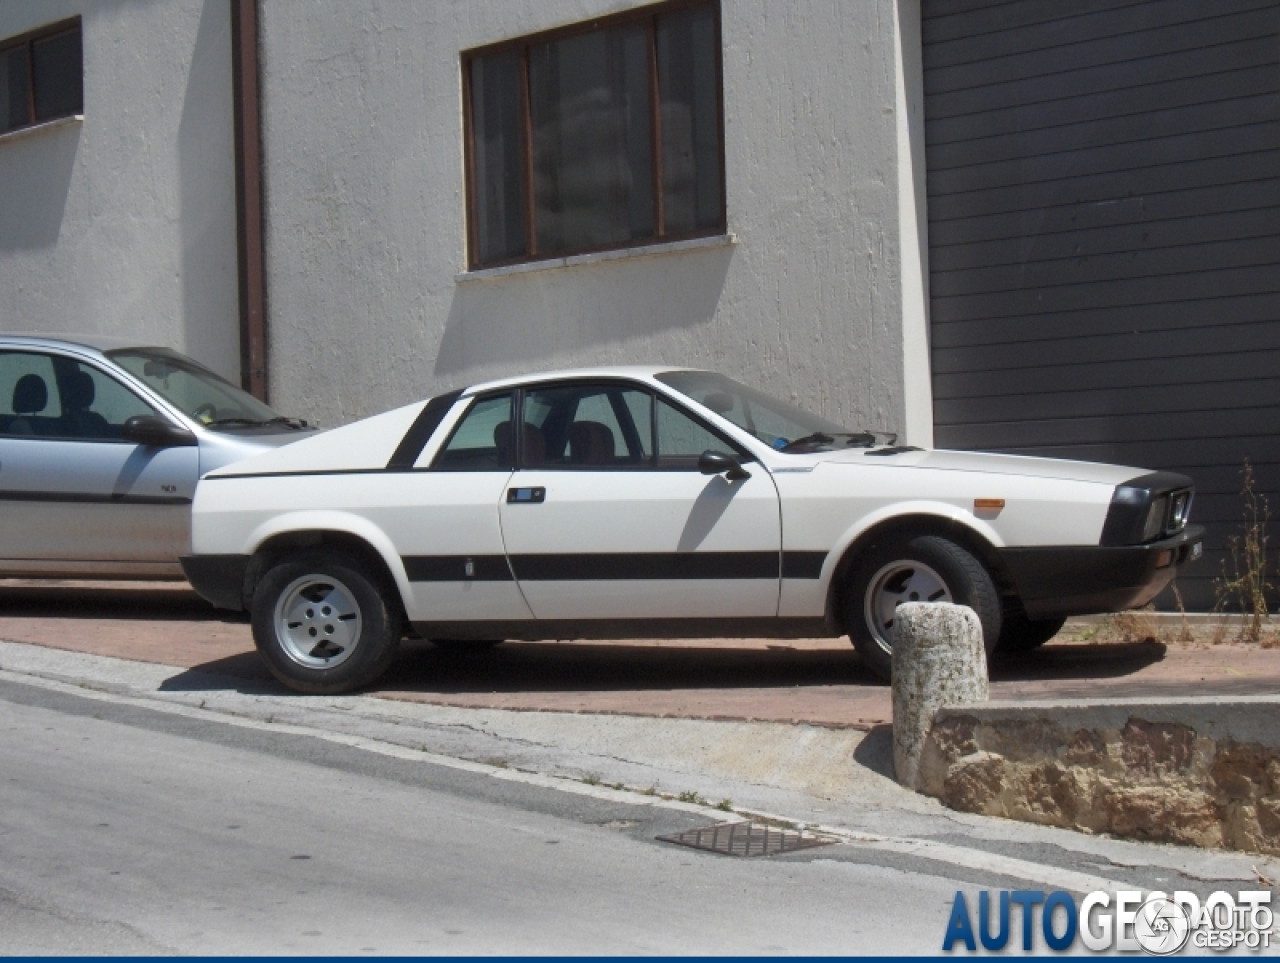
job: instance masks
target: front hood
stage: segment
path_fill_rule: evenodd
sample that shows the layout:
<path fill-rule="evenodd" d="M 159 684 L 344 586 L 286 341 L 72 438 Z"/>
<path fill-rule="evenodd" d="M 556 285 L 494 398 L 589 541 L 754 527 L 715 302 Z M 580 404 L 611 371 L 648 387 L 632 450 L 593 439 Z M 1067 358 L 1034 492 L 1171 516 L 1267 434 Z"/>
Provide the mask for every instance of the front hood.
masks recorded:
<path fill-rule="evenodd" d="M 823 461 L 841 464 L 876 465 L 1048 478 L 1116 485 L 1145 473 L 1144 469 L 1080 461 L 989 453 L 940 450 L 915 451 L 885 456 L 875 455 L 865 449 L 854 452 L 841 452 Z"/>

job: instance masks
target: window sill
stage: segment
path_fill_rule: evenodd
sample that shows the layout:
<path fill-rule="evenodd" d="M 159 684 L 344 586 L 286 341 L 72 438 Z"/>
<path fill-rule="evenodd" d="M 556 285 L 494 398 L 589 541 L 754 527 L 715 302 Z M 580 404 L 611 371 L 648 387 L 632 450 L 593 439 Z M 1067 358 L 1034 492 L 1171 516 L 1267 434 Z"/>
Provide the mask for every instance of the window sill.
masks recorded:
<path fill-rule="evenodd" d="M 82 123 L 84 119 L 84 114 L 75 114 L 8 131 L 0 134 L 0 144 L 24 138 L 28 136 L 69 125 Z"/>
<path fill-rule="evenodd" d="M 737 245 L 736 234 L 726 234 L 675 241 L 660 242 L 634 247 L 555 258 L 465 272 L 455 275 L 454 280 L 459 284 L 498 280 L 514 276 L 598 264 L 615 261 L 664 256 L 699 250 Z"/>

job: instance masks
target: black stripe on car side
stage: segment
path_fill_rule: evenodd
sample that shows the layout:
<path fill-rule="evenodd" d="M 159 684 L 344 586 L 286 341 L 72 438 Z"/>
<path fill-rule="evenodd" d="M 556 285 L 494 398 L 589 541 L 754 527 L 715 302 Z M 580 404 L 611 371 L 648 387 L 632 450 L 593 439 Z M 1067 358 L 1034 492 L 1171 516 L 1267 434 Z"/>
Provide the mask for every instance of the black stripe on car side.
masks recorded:
<path fill-rule="evenodd" d="M 423 408 L 391 457 L 386 467 L 390 470 L 404 470 L 411 469 L 425 446 L 457 399 L 461 395 L 463 388 L 431 399 Z"/>
<path fill-rule="evenodd" d="M 192 501 L 191 497 L 172 495 L 95 494 L 91 493 L 0 490 L 0 501 L 44 502 L 53 503 L 129 504 L 158 505 L 189 505 Z"/>
<path fill-rule="evenodd" d="M 513 581 L 512 571 L 504 555 L 479 555 L 469 556 L 458 555 L 454 556 L 403 556 L 402 560 L 409 582 Z"/>
<path fill-rule="evenodd" d="M 697 579 L 775 579 L 779 577 L 778 554 L 773 552 L 691 552 L 673 553 L 524 554 L 512 556 L 510 568 L 504 556 L 406 556 L 401 559 L 411 582 L 512 581 L 512 567 L 520 581 L 680 580 Z M 819 579 L 826 552 L 783 552 L 781 574 L 783 578 Z M 469 562 L 472 574 L 466 574 Z"/>
<path fill-rule="evenodd" d="M 679 552 L 670 553 L 534 554 L 512 556 L 512 565 L 519 581 L 672 580 L 699 579 L 777 579 L 779 575 L 779 556 L 777 552 Z"/>
<path fill-rule="evenodd" d="M 822 551 L 784 551 L 782 559 L 782 577 L 794 579 L 819 579 L 827 553 Z"/>

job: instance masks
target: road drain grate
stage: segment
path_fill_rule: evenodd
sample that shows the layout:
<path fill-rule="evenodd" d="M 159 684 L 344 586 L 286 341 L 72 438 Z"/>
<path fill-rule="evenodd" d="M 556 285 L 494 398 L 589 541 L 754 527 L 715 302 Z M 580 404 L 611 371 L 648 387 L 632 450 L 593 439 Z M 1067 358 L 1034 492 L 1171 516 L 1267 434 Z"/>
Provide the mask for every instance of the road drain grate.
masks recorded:
<path fill-rule="evenodd" d="M 832 844 L 837 840 L 745 821 L 722 823 L 673 835 L 656 837 L 658 840 L 725 855 L 748 857 L 780 854 Z"/>

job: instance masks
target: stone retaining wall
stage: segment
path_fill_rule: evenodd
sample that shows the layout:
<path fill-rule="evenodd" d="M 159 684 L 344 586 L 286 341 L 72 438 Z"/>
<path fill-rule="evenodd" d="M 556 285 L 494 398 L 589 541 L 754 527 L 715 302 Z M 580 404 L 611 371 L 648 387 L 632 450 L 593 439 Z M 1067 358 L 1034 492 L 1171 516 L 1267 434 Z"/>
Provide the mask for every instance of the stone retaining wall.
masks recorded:
<path fill-rule="evenodd" d="M 920 789 L 954 809 L 1137 839 L 1280 854 L 1280 697 L 1266 696 L 1233 699 L 1150 700 L 1097 703 L 1018 704 L 993 702 L 945 708 L 936 714 L 920 763 Z"/>

